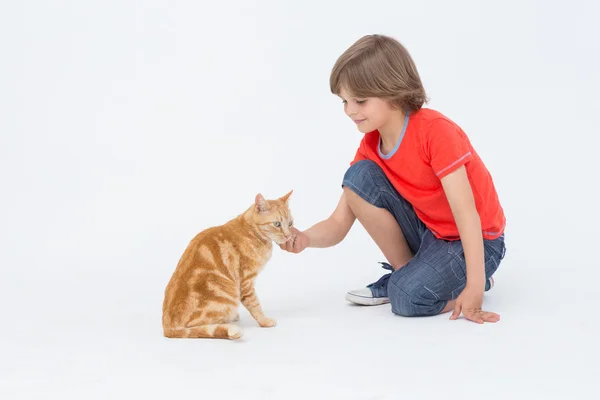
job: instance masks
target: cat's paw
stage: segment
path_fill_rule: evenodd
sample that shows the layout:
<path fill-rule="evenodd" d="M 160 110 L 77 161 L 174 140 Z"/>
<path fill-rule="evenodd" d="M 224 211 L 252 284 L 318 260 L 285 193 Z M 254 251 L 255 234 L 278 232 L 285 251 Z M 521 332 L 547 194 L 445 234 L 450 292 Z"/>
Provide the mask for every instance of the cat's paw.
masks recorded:
<path fill-rule="evenodd" d="M 277 322 L 275 319 L 265 317 L 258 320 L 257 321 L 261 327 L 272 327 L 276 326 Z"/>

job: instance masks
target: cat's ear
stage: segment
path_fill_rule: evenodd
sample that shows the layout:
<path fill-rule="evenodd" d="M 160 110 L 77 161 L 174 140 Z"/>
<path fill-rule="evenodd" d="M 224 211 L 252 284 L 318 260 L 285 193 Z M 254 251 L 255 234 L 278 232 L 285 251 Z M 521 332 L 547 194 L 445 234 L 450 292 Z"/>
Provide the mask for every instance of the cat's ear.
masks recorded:
<path fill-rule="evenodd" d="M 263 196 L 259 192 L 256 196 L 255 201 L 255 210 L 258 212 L 264 212 L 268 211 L 269 208 L 267 202 Z"/>
<path fill-rule="evenodd" d="M 291 192 L 288 192 L 288 193 L 279 199 L 283 201 L 283 202 L 288 203 L 290 197 L 293 191 L 294 190 L 289 191 Z"/>

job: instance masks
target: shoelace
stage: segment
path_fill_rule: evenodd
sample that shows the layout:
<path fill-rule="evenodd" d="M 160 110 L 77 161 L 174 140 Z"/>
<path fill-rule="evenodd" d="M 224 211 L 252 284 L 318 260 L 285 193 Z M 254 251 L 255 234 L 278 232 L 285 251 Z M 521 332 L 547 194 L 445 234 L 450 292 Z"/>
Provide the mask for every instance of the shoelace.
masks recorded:
<path fill-rule="evenodd" d="M 387 285 L 388 280 L 391 275 L 391 273 L 382 276 L 379 280 L 368 285 L 367 286 L 368 288 L 372 288 L 376 289 L 385 288 Z M 379 262 L 382 266 L 382 268 L 388 270 L 393 271 L 393 267 L 389 264 L 385 262 Z"/>

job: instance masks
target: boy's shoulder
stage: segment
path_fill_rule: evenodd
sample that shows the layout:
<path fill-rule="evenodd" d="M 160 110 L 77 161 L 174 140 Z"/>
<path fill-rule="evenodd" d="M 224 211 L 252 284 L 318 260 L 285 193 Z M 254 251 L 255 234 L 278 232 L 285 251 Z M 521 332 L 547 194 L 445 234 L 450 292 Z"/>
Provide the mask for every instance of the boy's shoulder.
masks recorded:
<path fill-rule="evenodd" d="M 443 123 L 445 122 L 449 123 L 453 125 L 458 125 L 447 116 L 439 111 L 429 108 L 421 108 L 420 110 L 414 113 L 411 117 L 411 119 L 413 118 L 428 125 L 432 122 L 439 122 Z"/>
<path fill-rule="evenodd" d="M 423 141 L 427 141 L 432 138 L 438 138 L 447 137 L 447 135 L 452 135 L 465 136 L 466 134 L 458 124 L 446 115 L 436 110 L 427 108 L 423 108 L 414 114 L 414 120 L 411 119 L 412 127 L 419 138 Z"/>

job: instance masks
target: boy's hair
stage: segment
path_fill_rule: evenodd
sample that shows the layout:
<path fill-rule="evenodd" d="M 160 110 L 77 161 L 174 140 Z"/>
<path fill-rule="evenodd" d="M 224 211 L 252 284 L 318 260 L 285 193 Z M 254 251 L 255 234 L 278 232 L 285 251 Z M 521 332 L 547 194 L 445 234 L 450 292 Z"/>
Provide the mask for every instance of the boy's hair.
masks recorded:
<path fill-rule="evenodd" d="M 390 37 L 382 35 L 368 35 L 359 39 L 340 56 L 333 67 L 330 77 L 330 88 L 332 93 L 338 95 L 342 87 L 353 95 L 360 98 L 369 97 L 375 97 L 387 100 L 393 107 L 398 108 L 406 112 L 416 112 L 428 101 L 427 96 L 415 64 L 406 48 L 396 40 Z"/>

